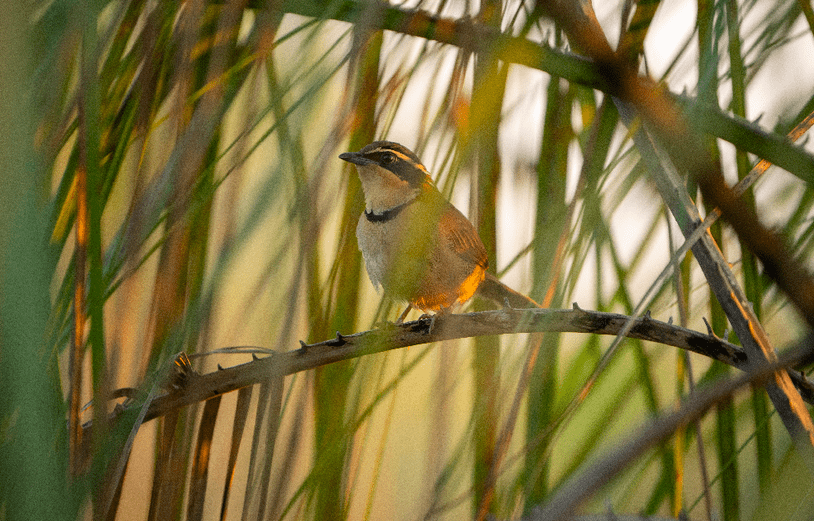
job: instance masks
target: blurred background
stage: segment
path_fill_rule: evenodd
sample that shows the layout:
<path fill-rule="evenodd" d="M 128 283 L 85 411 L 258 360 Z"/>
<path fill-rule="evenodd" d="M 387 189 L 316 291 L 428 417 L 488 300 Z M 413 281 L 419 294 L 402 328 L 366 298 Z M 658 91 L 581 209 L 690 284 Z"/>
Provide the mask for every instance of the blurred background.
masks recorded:
<path fill-rule="evenodd" d="M 533 2 L 446 0 L 382 4 L 360 0 L 3 2 L 0 53 L 0 178 L 0 367 L 0 519 L 400 519 L 527 518 L 575 473 L 665 411 L 673 410 L 690 391 L 736 372 L 718 362 L 655 343 L 625 339 L 584 398 L 580 392 L 614 338 L 579 334 L 506 335 L 415 346 L 320 367 L 226 394 L 207 416 L 202 402 L 140 425 L 139 408 L 179 352 L 187 353 L 200 374 L 251 361 L 249 353 L 195 355 L 244 345 L 283 352 L 397 319 L 400 304 L 381 300 L 365 274 L 354 231 L 364 205 L 357 173 L 336 157 L 379 138 L 400 142 L 419 155 L 441 191 L 476 225 L 489 253 L 491 269 L 507 284 L 551 308 L 572 307 L 630 314 L 641 302 L 654 318 L 724 337 L 731 329 L 690 253 L 651 299 L 641 300 L 683 241 L 613 103 L 555 23 Z M 814 110 L 814 13 L 808 0 L 597 1 L 596 16 L 614 49 L 622 38 L 640 70 L 695 107 L 717 107 L 727 121 L 757 121 L 745 135 L 751 151 L 786 133 Z M 811 482 L 762 388 L 742 391 L 637 460 L 581 507 L 585 513 L 643 514 L 694 519 L 807 519 L 813 505 Z M 763 222 L 782 234 L 793 253 L 811 268 L 813 191 L 800 173 L 772 167 L 745 196 Z M 777 349 L 804 335 L 806 327 L 730 229 L 717 223 L 712 232 Z M 760 159 L 707 126 L 708 147 L 733 185 Z M 475 301 L 465 311 L 489 309 L 491 304 Z M 106 421 L 128 396 L 127 410 Z M 519 383 L 528 364 L 529 386 Z M 208 456 L 205 476 L 197 464 Z"/>

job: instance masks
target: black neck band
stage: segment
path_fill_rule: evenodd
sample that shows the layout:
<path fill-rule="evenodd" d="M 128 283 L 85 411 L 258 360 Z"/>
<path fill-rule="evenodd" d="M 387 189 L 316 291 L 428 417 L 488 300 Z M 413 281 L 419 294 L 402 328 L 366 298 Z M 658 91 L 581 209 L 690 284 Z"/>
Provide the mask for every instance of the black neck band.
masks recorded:
<path fill-rule="evenodd" d="M 417 200 L 412 198 L 412 200 L 380 213 L 376 213 L 366 210 L 365 210 L 364 214 L 367 220 L 371 222 L 386 222 L 393 219 L 405 208 Z"/>

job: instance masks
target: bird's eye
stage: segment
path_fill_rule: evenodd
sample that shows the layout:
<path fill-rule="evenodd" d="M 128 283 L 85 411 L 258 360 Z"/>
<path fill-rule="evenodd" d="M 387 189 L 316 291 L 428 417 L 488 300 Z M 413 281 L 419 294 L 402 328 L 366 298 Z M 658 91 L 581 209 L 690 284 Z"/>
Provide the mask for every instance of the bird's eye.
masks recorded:
<path fill-rule="evenodd" d="M 396 158 L 395 154 L 394 154 L 390 152 L 387 152 L 382 155 L 382 159 L 381 160 L 383 164 L 391 164 L 395 162 L 397 158 Z"/>

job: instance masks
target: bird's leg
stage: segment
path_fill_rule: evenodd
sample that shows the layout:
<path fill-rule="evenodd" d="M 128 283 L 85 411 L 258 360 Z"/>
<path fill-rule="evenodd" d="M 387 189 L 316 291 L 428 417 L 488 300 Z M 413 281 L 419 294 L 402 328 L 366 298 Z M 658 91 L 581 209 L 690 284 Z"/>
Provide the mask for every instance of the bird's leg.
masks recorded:
<path fill-rule="evenodd" d="M 404 311 L 399 317 L 396 322 L 396 324 L 402 324 L 407 315 L 412 309 L 412 304 L 408 304 Z"/>

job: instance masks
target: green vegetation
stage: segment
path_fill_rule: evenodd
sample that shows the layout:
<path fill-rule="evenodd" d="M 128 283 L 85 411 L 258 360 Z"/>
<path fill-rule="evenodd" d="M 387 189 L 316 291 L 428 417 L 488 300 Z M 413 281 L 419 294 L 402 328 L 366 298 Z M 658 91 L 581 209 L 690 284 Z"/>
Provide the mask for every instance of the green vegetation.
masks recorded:
<path fill-rule="evenodd" d="M 814 152 L 803 136 L 814 113 L 810 68 L 814 15 L 809 1 L 701 0 L 674 5 L 656 0 L 602 3 L 597 22 L 579 1 L 426 1 L 416 10 L 360 0 L 174 2 L 6 2 L 0 28 L 0 390 L 0 520 L 69 519 L 510 519 L 608 513 L 698 519 L 808 519 L 814 463 L 814 427 L 804 401 L 812 398 L 804 353 L 813 321 Z M 748 374 L 654 335 L 573 333 L 546 323 L 536 333 L 500 334 L 494 315 L 476 315 L 479 329 L 457 331 L 455 340 L 348 348 L 342 336 L 387 325 L 402 310 L 375 293 L 364 271 L 354 232 L 364 204 L 358 177 L 337 155 L 379 139 L 397 140 L 418 153 L 440 187 L 479 229 L 495 274 L 548 308 L 579 308 L 660 320 L 739 344 L 756 373 Z M 765 371 L 778 355 L 796 374 Z M 477 300 L 460 312 L 490 309 Z"/>

